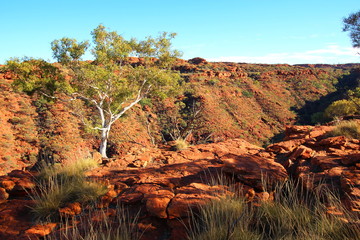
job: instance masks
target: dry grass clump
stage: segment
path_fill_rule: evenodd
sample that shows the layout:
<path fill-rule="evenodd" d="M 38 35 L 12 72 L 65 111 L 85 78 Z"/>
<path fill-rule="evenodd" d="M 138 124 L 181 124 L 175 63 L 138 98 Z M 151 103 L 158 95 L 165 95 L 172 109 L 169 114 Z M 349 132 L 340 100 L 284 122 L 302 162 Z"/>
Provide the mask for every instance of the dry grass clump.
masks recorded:
<path fill-rule="evenodd" d="M 194 240 L 222 239 L 227 240 L 233 239 L 250 240 L 258 240 L 272 239 L 276 240 L 285 239 L 294 240 L 317 239 L 321 240 L 332 239 L 358 239 L 360 232 L 360 226 L 350 222 L 360 221 L 358 217 L 351 215 L 349 211 L 342 207 L 339 199 L 329 191 L 312 194 L 302 192 L 299 186 L 290 181 L 276 187 L 274 201 L 263 202 L 257 205 L 247 203 L 242 197 L 227 197 L 220 200 L 222 201 L 213 201 L 201 208 L 198 214 L 192 213 L 193 221 L 188 232 L 189 239 Z M 330 215 L 327 212 L 328 206 L 332 206 L 344 213 L 341 218 Z"/>
<path fill-rule="evenodd" d="M 85 176 L 84 172 L 97 165 L 93 160 L 85 159 L 69 164 L 62 166 L 45 166 L 39 174 L 38 181 L 38 191 L 31 196 L 35 203 L 31 208 L 36 218 L 39 219 L 53 218 L 58 216 L 58 209 L 62 208 L 68 203 L 74 202 L 87 203 L 97 201 L 98 197 L 105 194 L 107 190 L 105 186 L 89 180 Z"/>
<path fill-rule="evenodd" d="M 180 151 L 188 148 L 189 147 L 189 143 L 184 139 L 180 138 L 174 141 L 174 145 L 172 147 L 173 150 L 176 151 Z"/>
<path fill-rule="evenodd" d="M 328 134 L 331 136 L 344 136 L 348 138 L 353 138 L 360 139 L 360 125 L 359 121 L 353 120 L 349 120 L 351 121 L 343 121 L 337 124 L 334 130 L 333 130 Z"/>
<path fill-rule="evenodd" d="M 97 210 L 91 209 L 84 215 L 62 222 L 58 227 L 59 231 L 54 232 L 44 238 L 47 240 L 55 240 L 59 239 L 74 240 L 138 240 L 143 235 L 136 228 L 136 224 L 138 220 L 138 213 L 132 214 L 119 204 L 117 204 L 115 209 L 105 209 Z"/>

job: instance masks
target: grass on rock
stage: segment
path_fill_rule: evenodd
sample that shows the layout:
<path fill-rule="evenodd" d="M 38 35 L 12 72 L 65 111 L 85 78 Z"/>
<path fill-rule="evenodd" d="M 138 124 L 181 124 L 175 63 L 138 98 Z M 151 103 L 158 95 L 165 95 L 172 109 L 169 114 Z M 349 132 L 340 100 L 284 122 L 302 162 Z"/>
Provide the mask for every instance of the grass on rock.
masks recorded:
<path fill-rule="evenodd" d="M 73 163 L 60 166 L 44 166 L 44 167 L 39 174 L 38 179 L 38 191 L 31 196 L 35 203 L 35 204 L 32 208 L 33 213 L 37 219 L 43 219 L 57 217 L 58 215 L 58 210 L 67 204 L 72 202 L 89 203 L 96 201 L 100 196 L 105 194 L 107 190 L 105 186 L 90 180 L 85 177 L 85 171 L 98 166 L 92 159 L 84 159 Z"/>
<path fill-rule="evenodd" d="M 327 190 L 312 194 L 301 191 L 300 187 L 291 181 L 288 181 L 284 184 L 278 185 L 274 193 L 274 201 L 259 202 L 258 204 L 248 203 L 244 198 L 237 196 L 232 196 L 222 197 L 221 200 L 213 200 L 208 204 L 200 208 L 198 213 L 192 212 L 192 222 L 188 232 L 189 240 L 196 240 L 221 239 L 228 240 L 265 240 L 269 239 L 280 240 L 286 239 L 297 240 L 313 239 L 324 240 L 331 239 L 335 240 L 354 239 L 359 239 L 360 233 L 359 217 L 353 215 L 346 209 L 342 205 L 338 197 Z M 339 217 L 328 213 L 329 206 L 343 214 Z"/>
<path fill-rule="evenodd" d="M 360 139 L 360 125 L 359 121 L 353 120 L 351 121 L 343 121 L 339 123 L 335 126 L 335 129 L 330 132 L 330 136 L 344 136 L 348 138 L 355 139 Z"/>

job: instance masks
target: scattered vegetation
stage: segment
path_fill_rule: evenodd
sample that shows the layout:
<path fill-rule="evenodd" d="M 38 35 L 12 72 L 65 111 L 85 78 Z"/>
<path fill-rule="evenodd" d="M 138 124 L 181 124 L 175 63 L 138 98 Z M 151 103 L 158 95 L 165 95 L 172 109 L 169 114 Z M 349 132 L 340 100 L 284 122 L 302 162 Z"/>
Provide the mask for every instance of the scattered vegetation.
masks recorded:
<path fill-rule="evenodd" d="M 291 181 L 289 181 L 282 185 L 278 185 L 275 190 L 274 201 L 261 202 L 257 204 L 248 203 L 244 198 L 236 196 L 230 197 L 224 197 L 220 200 L 215 200 L 200 209 L 198 214 L 193 213 L 193 221 L 189 230 L 189 239 L 197 240 L 218 239 L 247 239 L 251 240 L 258 239 L 331 239 L 356 239 L 360 233 L 360 229 L 358 225 L 354 224 L 358 219 L 354 216 L 341 205 L 339 198 L 330 192 L 320 188 L 315 194 L 304 193 L 299 186 Z M 329 208 L 335 210 L 341 217 L 330 214 Z"/>
<path fill-rule="evenodd" d="M 37 219 L 42 219 L 58 217 L 58 210 L 63 207 L 68 203 L 74 202 L 87 203 L 95 202 L 99 196 L 105 194 L 107 190 L 105 186 L 87 179 L 84 174 L 85 171 L 96 166 L 95 160 L 84 159 L 71 164 L 67 164 L 63 166 L 45 166 L 40 173 L 38 177 L 38 185 L 39 191 L 35 193 L 31 196 L 35 203 L 35 205 L 31 208 Z"/>
<path fill-rule="evenodd" d="M 76 240 L 115 240 L 113 239 L 122 240 L 139 240 L 142 234 L 135 228 L 138 218 L 138 214 L 131 214 L 127 211 L 119 204 L 118 204 L 113 212 L 109 209 L 102 209 L 98 211 L 90 210 L 87 214 L 76 219 L 68 220 L 60 224 L 58 232 L 54 232 L 44 238 L 47 240 L 67 239 Z"/>
<path fill-rule="evenodd" d="M 330 106 L 325 110 L 324 114 L 328 119 L 332 119 L 336 117 L 340 117 L 356 115 L 359 114 L 360 98 L 356 98 L 358 99 L 347 100 L 349 99 L 344 99 L 336 101 L 330 104 Z"/>
<path fill-rule="evenodd" d="M 360 125 L 359 121 L 353 120 L 349 120 L 351 121 L 342 121 L 337 124 L 334 130 L 333 130 L 328 134 L 331 136 L 344 136 L 349 138 L 353 138 L 360 139 Z"/>

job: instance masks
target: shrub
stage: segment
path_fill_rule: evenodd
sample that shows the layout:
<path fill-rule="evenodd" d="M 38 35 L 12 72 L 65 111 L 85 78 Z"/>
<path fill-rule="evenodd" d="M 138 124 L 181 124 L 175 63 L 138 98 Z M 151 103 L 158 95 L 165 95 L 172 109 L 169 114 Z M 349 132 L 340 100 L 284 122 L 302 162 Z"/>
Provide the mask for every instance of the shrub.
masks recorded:
<path fill-rule="evenodd" d="M 147 106 L 151 108 L 152 107 L 153 107 L 152 99 L 150 98 L 144 98 L 138 103 L 143 107 Z"/>
<path fill-rule="evenodd" d="M 242 93 L 243 96 L 249 98 L 253 97 L 253 93 L 249 91 L 245 90 L 243 90 Z"/>
<path fill-rule="evenodd" d="M 311 123 L 314 124 L 320 124 L 325 123 L 328 119 L 329 121 L 329 119 L 325 117 L 324 112 L 317 112 L 311 115 Z"/>
<path fill-rule="evenodd" d="M 13 117 L 13 118 L 8 120 L 11 124 L 16 125 L 21 125 L 25 124 L 27 120 L 23 118 L 17 117 Z"/>
<path fill-rule="evenodd" d="M 334 130 L 333 130 L 328 134 L 331 136 L 344 136 L 348 138 L 353 138 L 360 139 L 360 125 L 358 121 L 354 120 L 350 121 L 343 121 L 337 124 Z"/>
<path fill-rule="evenodd" d="M 96 201 L 98 197 L 105 194 L 107 190 L 106 187 L 100 184 L 90 181 L 85 177 L 84 172 L 95 166 L 95 161 L 87 159 L 63 166 L 45 166 L 38 175 L 38 185 L 39 191 L 34 193 L 31 197 L 35 203 L 31 208 L 37 219 L 42 219 L 58 217 L 58 209 L 64 207 L 67 203 L 74 202 L 78 202 L 86 204 Z"/>
<path fill-rule="evenodd" d="M 180 138 L 176 140 L 175 141 L 175 142 L 173 146 L 172 145 L 172 150 L 177 151 L 183 150 L 188 148 L 189 147 L 189 143 L 185 140 L 181 138 Z"/>
<path fill-rule="evenodd" d="M 339 198 L 327 190 L 316 191 L 314 194 L 304 193 L 299 186 L 291 181 L 289 181 L 284 184 L 276 187 L 273 201 L 263 202 L 256 204 L 248 204 L 243 198 L 235 196 L 229 197 L 224 197 L 220 200 L 214 200 L 202 207 L 201 206 L 198 214 L 192 213 L 192 221 L 191 226 L 188 230 L 189 239 L 199 240 L 212 239 L 276 239 L 340 239 L 356 239 L 360 232 L 360 226 L 349 224 L 357 221 L 358 217 L 351 215 L 341 204 Z M 331 216 L 327 211 L 330 206 L 343 213 L 341 217 L 344 221 L 335 216 Z"/>
<path fill-rule="evenodd" d="M 219 84 L 220 80 L 218 79 L 211 79 L 207 81 L 207 84 L 211 86 L 215 86 Z"/>
<path fill-rule="evenodd" d="M 345 100 L 347 99 L 340 100 L 333 102 L 330 106 L 326 108 L 325 113 L 325 117 L 330 118 L 346 116 L 358 114 L 359 112 L 358 106 L 360 105 L 360 98 L 355 98 L 352 100 Z"/>

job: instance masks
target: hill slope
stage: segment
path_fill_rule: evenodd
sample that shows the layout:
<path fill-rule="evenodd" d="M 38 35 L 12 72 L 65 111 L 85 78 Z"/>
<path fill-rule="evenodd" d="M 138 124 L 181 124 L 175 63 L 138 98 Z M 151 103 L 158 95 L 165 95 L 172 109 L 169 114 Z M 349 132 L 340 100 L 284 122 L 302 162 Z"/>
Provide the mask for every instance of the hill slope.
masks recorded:
<path fill-rule="evenodd" d="M 179 60 L 174 68 L 182 73 L 185 83 L 185 91 L 183 95 L 164 100 L 152 99 L 145 99 L 123 118 L 116 122 L 110 136 L 110 155 L 115 156 L 131 151 L 133 144 L 147 146 L 173 140 L 169 133 L 180 130 L 179 136 L 187 136 L 187 140 L 194 144 L 206 142 L 216 142 L 234 138 L 242 138 L 254 144 L 261 145 L 283 130 L 285 125 L 293 123 L 297 120 L 297 110 L 337 90 L 339 81 L 343 87 L 353 82 L 360 74 L 355 71 L 358 65 L 314 66 L 267 65 L 232 63 L 211 63 L 199 57 L 188 61 Z M 44 103 L 38 95 L 30 97 L 23 93 L 14 91 L 10 86 L 14 77 L 11 73 L 3 71 L 0 74 L 0 122 L 0 174 L 6 173 L 12 170 L 32 165 L 38 160 L 55 161 L 64 161 L 93 156 L 99 143 L 97 134 L 85 129 L 80 122 L 63 103 Z M 139 64 L 141 59 L 131 58 L 132 64 Z M 345 78 L 352 72 L 351 78 Z"/>

